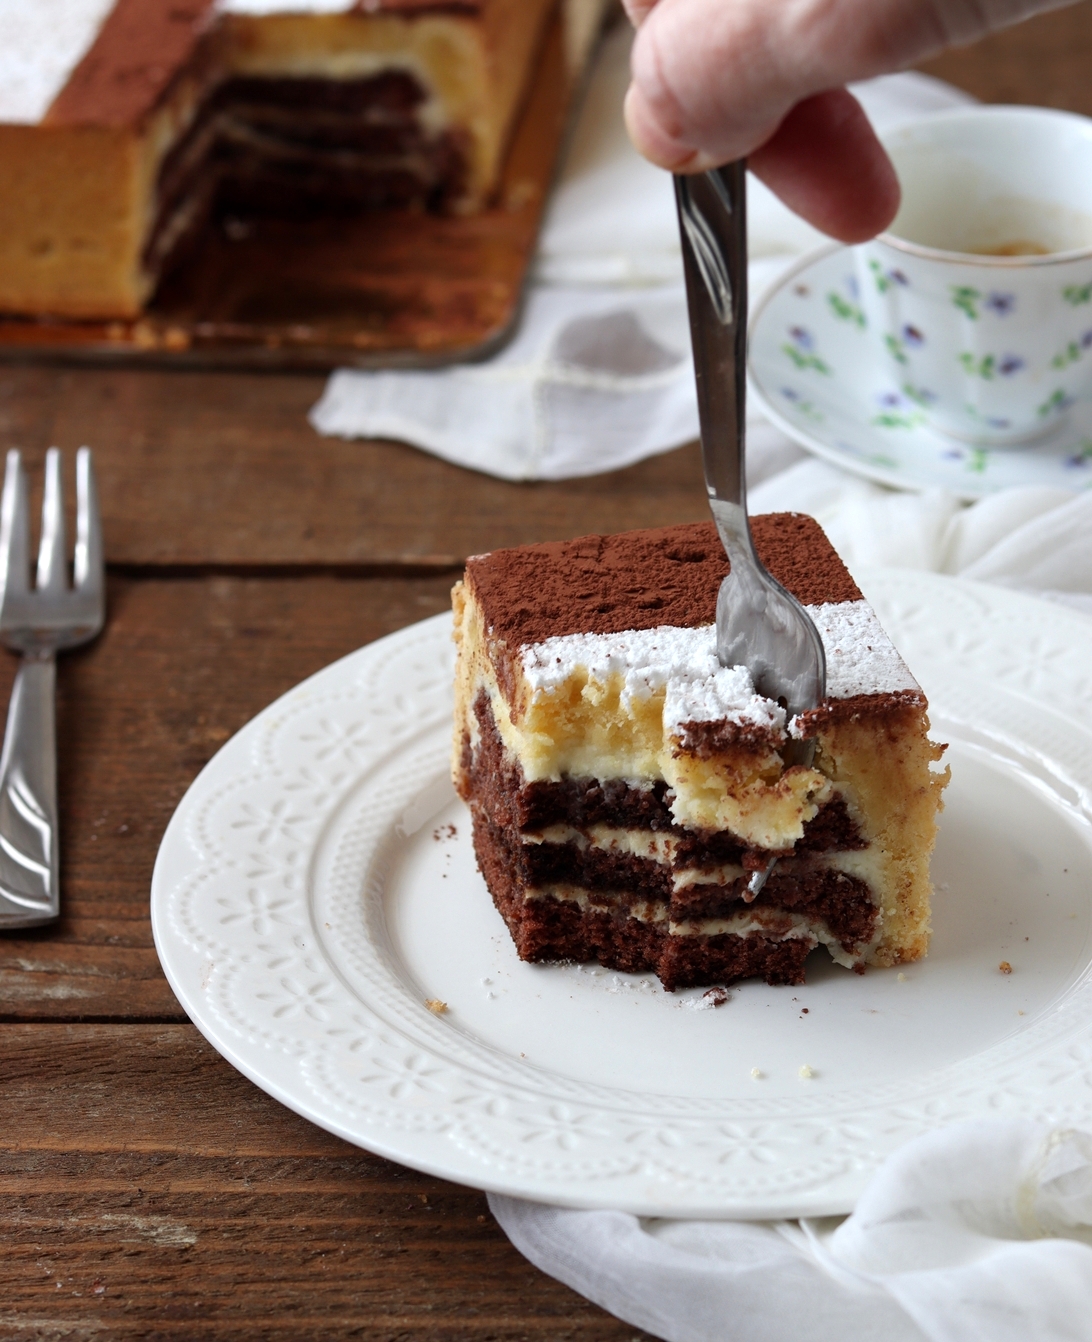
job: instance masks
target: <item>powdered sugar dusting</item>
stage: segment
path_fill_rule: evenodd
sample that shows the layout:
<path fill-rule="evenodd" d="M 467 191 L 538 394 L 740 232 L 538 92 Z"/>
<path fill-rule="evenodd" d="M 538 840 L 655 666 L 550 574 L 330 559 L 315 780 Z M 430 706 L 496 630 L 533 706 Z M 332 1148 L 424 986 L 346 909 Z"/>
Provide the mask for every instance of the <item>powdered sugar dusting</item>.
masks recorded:
<path fill-rule="evenodd" d="M 716 661 L 714 636 L 713 668 L 706 678 L 674 679 L 668 683 L 664 709 L 664 726 L 669 735 L 677 734 L 683 723 L 731 721 L 736 723 L 750 725 L 775 733 L 783 730 L 786 722 L 786 712 L 773 701 L 758 694 L 748 671 L 743 667 L 724 668 Z"/>
<path fill-rule="evenodd" d="M 920 688 L 867 602 L 860 601 L 817 605 L 807 608 L 821 635 L 827 659 L 827 694 L 829 698 L 841 699 L 864 694 L 893 693 Z"/>
<path fill-rule="evenodd" d="M 757 694 L 746 667 L 723 668 L 716 657 L 714 625 L 692 628 L 668 626 L 610 634 L 571 634 L 523 646 L 521 653 L 524 675 L 534 692 L 549 692 L 565 684 L 579 667 L 593 680 L 604 682 L 616 676 L 623 680 L 623 706 L 665 691 L 664 729 L 673 734 L 683 722 L 724 720 L 777 732 L 785 727 L 785 713 L 776 703 Z M 919 689 L 917 684 L 866 600 L 808 606 L 822 638 L 827 660 L 827 696 L 832 699 Z"/>
<path fill-rule="evenodd" d="M 116 0 L 0 0 L 0 122 L 11 124 L 38 124 L 66 83 L 72 72 L 94 42 L 104 21 L 114 6 Z"/>
<path fill-rule="evenodd" d="M 673 733 L 682 722 L 729 720 L 775 731 L 784 729 L 785 713 L 777 704 L 757 694 L 745 667 L 723 668 L 717 658 L 714 625 L 690 629 L 668 626 L 610 634 L 575 634 L 551 638 L 522 648 L 523 673 L 533 690 L 549 692 L 565 683 L 577 668 L 583 668 L 590 680 L 605 682 L 615 677 L 621 678 L 623 707 L 665 692 L 664 729 Z"/>

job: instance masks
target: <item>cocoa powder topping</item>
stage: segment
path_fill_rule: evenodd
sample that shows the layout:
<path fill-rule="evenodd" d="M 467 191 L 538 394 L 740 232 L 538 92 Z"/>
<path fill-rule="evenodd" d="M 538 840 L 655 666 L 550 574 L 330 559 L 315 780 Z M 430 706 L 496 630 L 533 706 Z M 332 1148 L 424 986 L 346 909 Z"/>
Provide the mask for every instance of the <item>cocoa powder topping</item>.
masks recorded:
<path fill-rule="evenodd" d="M 714 622 L 717 591 L 730 567 L 713 523 L 700 523 L 499 550 L 469 559 L 466 573 L 491 630 L 516 646 L 577 632 L 610 633 L 668 625 L 690 627 Z M 860 592 L 817 523 L 805 515 L 786 513 L 751 518 L 756 549 L 771 573 L 805 604 L 859 600 Z"/>
<path fill-rule="evenodd" d="M 182 66 L 189 60 L 208 18 L 214 0 L 118 0 L 93 43 L 43 118 L 49 124 L 84 124 L 121 128 L 138 123 L 158 102 Z"/>
<path fill-rule="evenodd" d="M 774 513 L 751 518 L 751 527 L 756 549 L 761 560 L 774 577 L 805 605 L 846 602 L 863 599 L 860 590 L 818 523 L 809 515 L 794 513 Z"/>

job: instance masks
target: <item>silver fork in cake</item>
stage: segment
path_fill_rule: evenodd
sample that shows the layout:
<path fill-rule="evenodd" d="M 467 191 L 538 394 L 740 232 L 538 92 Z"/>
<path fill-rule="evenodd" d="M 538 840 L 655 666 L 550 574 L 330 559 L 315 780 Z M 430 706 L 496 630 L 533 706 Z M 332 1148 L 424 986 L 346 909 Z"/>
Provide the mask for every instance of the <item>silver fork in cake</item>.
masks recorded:
<path fill-rule="evenodd" d="M 748 521 L 745 470 L 745 421 L 747 308 L 746 166 L 742 160 L 708 172 L 675 178 L 698 403 L 704 472 L 711 510 L 731 567 L 719 590 L 716 608 L 717 657 L 723 666 L 746 665 L 758 692 L 784 706 L 787 721 L 819 704 L 825 694 L 826 670 L 822 639 L 806 610 L 766 569 L 756 553 Z M 791 741 L 785 753 L 787 763 L 810 765 L 814 757 L 814 740 Z M 773 866 L 772 862 L 750 877 L 744 899 L 758 895 Z"/>
<path fill-rule="evenodd" d="M 71 587 L 68 582 L 61 452 L 53 447 L 46 454 L 41 530 L 34 587 L 30 582 L 30 535 L 27 479 L 18 450 L 8 451 L 0 512 L 0 642 L 23 655 L 11 694 L 0 764 L 0 930 L 22 929 L 53 922 L 60 916 L 60 883 L 55 710 L 55 654 L 91 640 L 104 625 L 105 583 L 101 524 L 91 452 L 85 446 L 77 452 L 76 538 Z"/>

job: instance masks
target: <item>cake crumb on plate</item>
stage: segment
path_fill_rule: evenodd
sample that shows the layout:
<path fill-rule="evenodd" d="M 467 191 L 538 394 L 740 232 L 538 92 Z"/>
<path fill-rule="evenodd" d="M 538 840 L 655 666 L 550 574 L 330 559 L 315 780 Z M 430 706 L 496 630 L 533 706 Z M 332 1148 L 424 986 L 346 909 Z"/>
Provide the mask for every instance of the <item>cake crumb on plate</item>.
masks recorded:
<path fill-rule="evenodd" d="M 713 986 L 697 998 L 690 1000 L 687 1004 L 694 1010 L 708 1010 L 722 1006 L 730 1000 L 730 993 L 722 986 Z"/>

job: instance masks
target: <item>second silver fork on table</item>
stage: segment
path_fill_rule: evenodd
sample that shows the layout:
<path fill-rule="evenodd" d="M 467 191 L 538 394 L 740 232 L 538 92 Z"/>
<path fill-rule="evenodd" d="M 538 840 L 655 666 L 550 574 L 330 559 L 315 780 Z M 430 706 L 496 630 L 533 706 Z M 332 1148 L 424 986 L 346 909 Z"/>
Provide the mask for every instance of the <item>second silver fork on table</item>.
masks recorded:
<path fill-rule="evenodd" d="M 53 922 L 60 914 L 56 728 L 55 723 L 55 654 L 93 639 L 104 623 L 105 583 L 101 525 L 91 452 L 86 447 L 77 451 L 77 489 L 76 536 L 72 586 L 68 582 L 61 453 L 53 447 L 46 456 L 41 532 L 34 585 L 30 580 L 30 534 L 27 477 L 18 451 L 8 451 L 0 513 L 0 642 L 23 657 L 12 691 L 0 763 L 0 932 Z"/>

